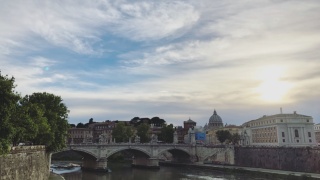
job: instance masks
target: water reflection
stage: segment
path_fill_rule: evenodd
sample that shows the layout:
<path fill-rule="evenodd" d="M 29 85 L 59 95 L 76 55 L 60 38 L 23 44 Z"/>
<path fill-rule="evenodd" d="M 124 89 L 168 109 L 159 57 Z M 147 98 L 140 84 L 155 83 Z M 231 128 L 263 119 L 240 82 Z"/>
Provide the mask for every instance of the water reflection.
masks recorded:
<path fill-rule="evenodd" d="M 131 168 L 131 165 L 124 165 L 120 166 L 118 165 L 111 167 L 112 171 L 111 173 L 107 173 L 85 172 L 80 172 L 82 171 L 72 173 L 64 174 L 63 175 L 66 180 L 151 180 L 149 179 L 156 180 L 174 180 L 180 179 L 182 180 L 201 179 L 228 180 L 220 175 L 208 173 L 211 175 L 202 174 L 198 174 L 202 171 L 197 172 L 193 172 L 189 169 L 176 168 L 168 167 L 162 167 L 158 170 L 142 169 Z"/>
<path fill-rule="evenodd" d="M 272 175 L 245 173 L 230 173 L 221 171 L 205 170 L 188 168 L 176 167 L 162 167 L 158 170 L 154 170 L 142 169 L 131 168 L 130 164 L 110 164 L 110 168 L 113 169 L 111 173 L 84 172 L 80 171 L 66 174 L 62 174 L 66 180 L 263 180 L 272 179 L 283 180 L 288 178 L 283 178 L 275 177 Z"/>

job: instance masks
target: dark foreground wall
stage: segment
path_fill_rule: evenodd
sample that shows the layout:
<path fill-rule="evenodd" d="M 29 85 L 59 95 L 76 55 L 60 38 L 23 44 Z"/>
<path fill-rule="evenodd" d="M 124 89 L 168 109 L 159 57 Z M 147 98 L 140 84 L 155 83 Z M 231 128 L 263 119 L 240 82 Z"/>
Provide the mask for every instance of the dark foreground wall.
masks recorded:
<path fill-rule="evenodd" d="M 293 171 L 308 172 L 320 173 L 320 147 L 235 147 L 235 165 L 238 166 L 254 167 L 272 169 Z"/>
<path fill-rule="evenodd" d="M 49 169 L 50 157 L 46 152 L 44 146 L 20 146 L 18 147 L 12 147 L 10 154 L 0 156 L 0 180 L 11 180 L 13 179 L 18 180 L 47 180 L 49 176 Z"/>

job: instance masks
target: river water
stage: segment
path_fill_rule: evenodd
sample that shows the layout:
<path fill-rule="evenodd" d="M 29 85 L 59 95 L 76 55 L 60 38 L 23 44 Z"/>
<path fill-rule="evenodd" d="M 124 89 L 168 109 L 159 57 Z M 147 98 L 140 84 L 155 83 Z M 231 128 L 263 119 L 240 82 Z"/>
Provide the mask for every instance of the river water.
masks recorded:
<path fill-rule="evenodd" d="M 281 180 L 288 179 L 288 177 L 281 178 L 271 175 L 252 173 L 230 173 L 222 171 L 211 170 L 197 169 L 185 167 L 169 167 L 161 166 L 159 170 L 141 169 L 133 168 L 127 163 L 108 163 L 112 172 L 108 173 L 86 172 L 81 171 L 79 167 L 69 170 L 55 170 L 55 172 L 60 174 L 67 180 L 263 180 L 272 179 Z"/>

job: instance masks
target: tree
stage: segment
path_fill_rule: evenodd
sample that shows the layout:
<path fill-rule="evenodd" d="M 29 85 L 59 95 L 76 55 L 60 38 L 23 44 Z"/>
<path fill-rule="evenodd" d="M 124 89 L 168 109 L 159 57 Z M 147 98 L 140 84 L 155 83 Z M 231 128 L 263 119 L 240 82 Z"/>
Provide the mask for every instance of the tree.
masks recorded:
<path fill-rule="evenodd" d="M 67 136 L 67 131 L 69 127 L 67 119 L 69 111 L 65 105 L 62 101 L 63 101 L 61 97 L 48 93 L 45 92 L 41 93 L 34 93 L 30 95 L 25 96 L 21 102 L 22 105 L 30 103 L 30 104 L 34 104 L 38 106 L 43 108 L 43 117 L 45 117 L 47 121 L 48 127 L 42 118 L 42 128 L 46 128 L 47 132 L 45 133 L 45 137 L 41 137 L 41 139 L 37 139 L 37 141 L 45 143 L 48 151 L 56 151 L 61 149 L 65 147 L 65 140 Z"/>
<path fill-rule="evenodd" d="M 90 118 L 89 120 L 89 124 L 90 124 L 94 123 L 93 118 Z"/>
<path fill-rule="evenodd" d="M 231 136 L 230 142 L 231 141 L 233 145 L 234 143 L 234 145 L 239 143 L 240 139 L 240 135 L 237 133 L 233 134 Z"/>
<path fill-rule="evenodd" d="M 170 125 L 162 127 L 161 130 L 161 132 L 158 137 L 159 140 L 164 142 L 167 143 L 173 143 L 173 139 L 174 129 L 172 124 L 170 124 Z"/>
<path fill-rule="evenodd" d="M 150 127 L 149 129 L 149 124 L 145 123 L 140 124 L 137 128 L 137 134 L 140 138 L 140 142 L 143 143 L 149 142 L 150 140 L 149 131 Z"/>
<path fill-rule="evenodd" d="M 224 143 L 226 140 L 230 140 L 231 138 L 231 133 L 227 130 L 218 130 L 216 133 L 217 139 L 218 139 L 220 143 Z"/>
<path fill-rule="evenodd" d="M 18 100 L 20 99 L 20 96 L 14 90 L 16 86 L 14 77 L 9 78 L 6 74 L 6 76 L 2 76 L 0 70 L 0 154 L 4 154 L 8 152 L 9 152 L 9 147 L 11 143 L 13 135 L 14 135 L 14 127 L 10 120 L 16 109 Z"/>
<path fill-rule="evenodd" d="M 123 122 L 118 122 L 120 123 L 117 123 L 115 128 L 113 129 L 112 133 L 112 137 L 115 138 L 116 142 L 128 142 L 131 137 L 133 136 L 133 131 L 131 127 L 130 126 L 126 126 Z"/>
<path fill-rule="evenodd" d="M 160 127 L 164 126 L 166 122 L 165 120 L 161 119 L 158 117 L 153 117 L 152 119 L 151 117 L 150 123 L 156 125 L 154 126 Z"/>
<path fill-rule="evenodd" d="M 77 128 L 85 128 L 85 125 L 82 123 L 78 123 L 76 127 Z"/>
<path fill-rule="evenodd" d="M 137 124 L 140 122 L 140 118 L 139 117 L 135 117 L 130 120 L 130 124 L 131 124 L 135 127 L 136 127 L 140 124 Z"/>
<path fill-rule="evenodd" d="M 43 105 L 31 103 L 24 98 L 20 100 L 18 108 L 19 112 L 15 114 L 17 115 L 13 120 L 14 123 L 17 128 L 19 126 L 15 132 L 15 136 L 16 140 L 20 140 L 15 142 L 23 142 L 28 141 L 38 145 L 46 145 L 46 143 L 52 139 L 51 134 L 51 128 L 46 117 L 44 116 L 45 110 Z M 20 139 L 18 138 L 21 137 Z"/>
<path fill-rule="evenodd" d="M 15 113 L 12 116 L 11 121 L 15 127 L 12 142 L 13 140 L 13 145 L 17 145 L 19 142 L 32 141 L 33 141 L 41 129 L 39 130 L 37 122 L 39 118 L 40 119 L 43 118 L 43 114 L 39 108 L 38 106 L 34 105 L 26 104 L 22 105 L 23 104 L 19 103 L 20 105 L 17 105 Z"/>

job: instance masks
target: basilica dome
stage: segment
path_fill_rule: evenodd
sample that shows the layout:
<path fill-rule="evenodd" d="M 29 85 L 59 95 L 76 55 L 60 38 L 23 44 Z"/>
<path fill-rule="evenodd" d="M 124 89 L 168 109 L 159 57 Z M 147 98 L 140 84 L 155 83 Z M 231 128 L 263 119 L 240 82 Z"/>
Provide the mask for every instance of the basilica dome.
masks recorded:
<path fill-rule="evenodd" d="M 218 113 L 216 111 L 215 109 L 214 112 L 212 116 L 211 116 L 209 120 L 209 124 L 212 123 L 222 123 L 222 120 L 220 116 L 216 114 Z"/>
<path fill-rule="evenodd" d="M 217 113 L 215 109 L 213 113 L 213 114 L 209 119 L 209 123 L 206 129 L 210 130 L 211 129 L 216 129 L 222 127 L 223 127 L 223 122 L 221 118 Z"/>

